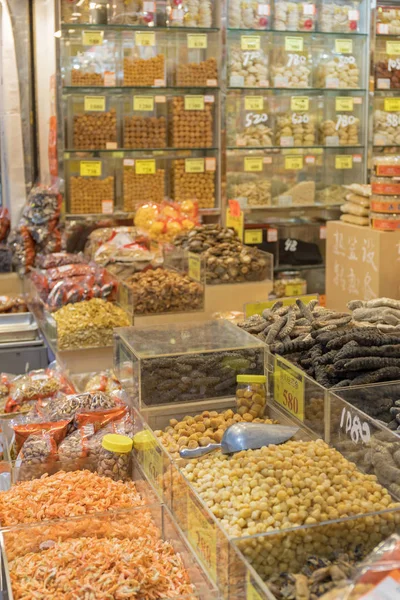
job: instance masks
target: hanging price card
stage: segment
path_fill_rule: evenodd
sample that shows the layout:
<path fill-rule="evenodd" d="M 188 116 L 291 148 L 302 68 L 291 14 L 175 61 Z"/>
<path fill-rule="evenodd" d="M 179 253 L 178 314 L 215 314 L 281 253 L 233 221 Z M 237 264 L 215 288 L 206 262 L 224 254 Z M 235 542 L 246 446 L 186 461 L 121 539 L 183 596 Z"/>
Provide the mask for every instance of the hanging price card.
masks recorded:
<path fill-rule="evenodd" d="M 103 31 L 83 31 L 82 34 L 82 44 L 86 46 L 95 45 L 101 45 L 103 42 Z"/>
<path fill-rule="evenodd" d="M 263 158 L 261 157 L 245 157 L 244 160 L 244 170 L 248 172 L 261 172 L 263 169 Z"/>
<path fill-rule="evenodd" d="M 285 169 L 288 170 L 301 170 L 303 167 L 303 157 L 301 156 L 286 156 L 285 159 Z"/>
<path fill-rule="evenodd" d="M 151 96 L 134 96 L 133 107 L 134 111 L 153 111 L 154 109 L 154 98 Z"/>
<path fill-rule="evenodd" d="M 291 110 L 294 111 L 308 111 L 309 109 L 309 97 L 304 97 L 299 96 L 295 97 L 291 97 Z"/>
<path fill-rule="evenodd" d="M 189 252 L 188 255 L 188 270 L 189 276 L 196 281 L 201 282 L 201 255 Z"/>
<path fill-rule="evenodd" d="M 386 53 L 389 55 L 396 55 L 396 56 L 400 55 L 400 42 L 398 41 L 386 41 Z"/>
<path fill-rule="evenodd" d="M 185 110 L 204 110 L 204 96 L 185 96 L 184 100 L 184 104 Z"/>
<path fill-rule="evenodd" d="M 84 110 L 87 111 L 105 111 L 105 97 L 103 96 L 85 96 L 84 99 Z"/>
<path fill-rule="evenodd" d="M 303 50 L 304 45 L 303 38 L 301 37 L 295 37 L 289 36 L 291 37 L 285 37 L 285 50 L 291 52 L 302 52 Z"/>
<path fill-rule="evenodd" d="M 335 169 L 351 169 L 353 165 L 353 160 L 352 156 L 342 155 L 336 155 L 335 158 Z"/>
<path fill-rule="evenodd" d="M 284 358 L 276 355 L 275 358 L 274 381 L 274 400 L 284 407 L 290 413 L 300 420 L 304 422 L 304 377 L 303 373 Z"/>
<path fill-rule="evenodd" d="M 335 42 L 335 52 L 339 54 L 351 54 L 353 51 L 353 41 L 350 39 L 336 39 Z"/>
<path fill-rule="evenodd" d="M 260 50 L 260 36 L 247 36 L 243 35 L 242 37 L 241 35 L 241 49 L 244 50 Z"/>
<path fill-rule="evenodd" d="M 100 161 L 80 161 L 80 175 L 82 176 L 97 177 L 101 176 L 102 172 L 102 165 Z"/>
<path fill-rule="evenodd" d="M 187 37 L 187 47 L 190 49 L 206 49 L 207 47 L 207 34 L 188 34 Z"/>
<path fill-rule="evenodd" d="M 155 174 L 156 170 L 156 166 L 155 161 L 154 159 L 142 159 L 140 160 L 136 160 L 135 163 L 135 173 L 139 175 L 151 175 Z"/>
<path fill-rule="evenodd" d="M 262 96 L 246 96 L 245 99 L 245 110 L 248 111 L 252 111 L 263 110 L 264 106 L 264 100 Z"/>
<path fill-rule="evenodd" d="M 261 244 L 263 240 L 263 233 L 261 229 L 252 229 L 248 230 L 245 230 L 244 235 L 244 243 L 249 245 L 256 244 Z"/>
<path fill-rule="evenodd" d="M 390 112 L 395 112 L 400 111 L 400 98 L 385 98 L 384 101 L 384 110 Z"/>
<path fill-rule="evenodd" d="M 216 576 L 217 556 L 217 541 L 215 529 L 203 514 L 202 510 L 196 505 L 194 500 L 188 494 L 187 501 L 188 540 L 197 550 L 215 580 Z"/>
<path fill-rule="evenodd" d="M 335 107 L 337 112 L 342 111 L 353 111 L 354 105 L 354 99 L 351 97 L 336 97 L 335 102 Z"/>
<path fill-rule="evenodd" d="M 262 600 L 262 598 L 258 591 L 255 588 L 251 581 L 251 578 L 249 573 L 247 573 L 246 592 L 246 600 Z"/>
<path fill-rule="evenodd" d="M 135 44 L 138 46 L 155 46 L 155 32 L 136 32 L 135 35 Z"/>
<path fill-rule="evenodd" d="M 185 159 L 185 172 L 188 173 L 203 173 L 204 171 L 204 159 L 202 158 L 198 158 L 194 159 Z"/>

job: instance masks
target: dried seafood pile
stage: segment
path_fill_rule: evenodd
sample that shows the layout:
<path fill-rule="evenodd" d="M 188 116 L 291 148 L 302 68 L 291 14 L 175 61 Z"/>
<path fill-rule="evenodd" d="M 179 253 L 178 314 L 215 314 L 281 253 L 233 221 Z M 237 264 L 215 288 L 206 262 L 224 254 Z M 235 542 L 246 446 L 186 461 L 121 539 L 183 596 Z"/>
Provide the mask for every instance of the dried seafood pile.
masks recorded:
<path fill-rule="evenodd" d="M 357 314 L 356 309 L 352 315 L 345 313 L 336 313 L 317 306 L 316 300 L 306 306 L 301 300 L 297 300 L 295 305 L 283 307 L 279 301 L 270 309 L 265 310 L 261 315 L 256 315 L 239 324 L 241 328 L 254 335 L 269 345 L 272 353 L 284 356 L 303 369 L 320 384 L 329 388 L 339 388 L 354 385 L 363 385 L 385 381 L 392 381 L 400 379 L 400 330 L 384 333 L 375 327 L 361 326 L 352 320 Z M 377 313 L 383 313 L 382 309 L 372 308 Z"/>
<path fill-rule="evenodd" d="M 196 227 L 186 234 L 175 238 L 175 245 L 196 253 L 204 253 L 206 269 L 206 283 L 210 284 L 233 283 L 248 281 L 262 281 L 268 277 L 268 262 L 262 252 L 256 248 L 243 245 L 232 228 L 224 228 L 218 225 L 211 224 Z"/>
<path fill-rule="evenodd" d="M 356 300 L 349 302 L 348 306 L 352 313 L 353 320 L 357 323 L 367 324 L 376 326 L 381 331 L 400 331 L 400 301 L 388 298 L 380 298 L 367 301 Z"/>

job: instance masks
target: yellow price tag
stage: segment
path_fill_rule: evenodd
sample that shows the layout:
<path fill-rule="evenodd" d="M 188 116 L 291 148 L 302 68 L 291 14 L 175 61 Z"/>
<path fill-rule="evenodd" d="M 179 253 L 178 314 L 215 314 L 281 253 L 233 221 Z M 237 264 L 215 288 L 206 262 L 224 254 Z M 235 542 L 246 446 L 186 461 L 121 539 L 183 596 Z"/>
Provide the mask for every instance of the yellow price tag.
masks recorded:
<path fill-rule="evenodd" d="M 263 233 L 262 229 L 252 229 L 248 230 L 245 230 L 244 235 L 244 243 L 248 245 L 255 244 L 261 244 L 263 240 Z"/>
<path fill-rule="evenodd" d="M 204 159 L 202 158 L 196 158 L 194 159 L 185 159 L 185 172 L 188 173 L 204 173 Z"/>
<path fill-rule="evenodd" d="M 261 172 L 263 169 L 263 158 L 261 157 L 245 157 L 244 160 L 244 170 L 247 172 Z"/>
<path fill-rule="evenodd" d="M 162 478 L 163 474 L 163 459 L 155 438 L 153 441 L 153 447 L 146 448 L 143 452 L 143 469 L 149 480 L 153 485 L 158 493 L 162 496 L 163 490 Z"/>
<path fill-rule="evenodd" d="M 102 165 L 100 161 L 80 161 L 80 175 L 83 176 L 93 177 L 97 177 L 101 176 L 102 172 Z"/>
<path fill-rule="evenodd" d="M 336 97 L 335 102 L 335 107 L 337 112 L 344 111 L 353 111 L 354 105 L 354 99 L 351 97 Z"/>
<path fill-rule="evenodd" d="M 204 110 L 204 96 L 185 96 L 184 100 L 184 104 L 185 110 Z"/>
<path fill-rule="evenodd" d="M 309 97 L 308 97 L 294 96 L 296 97 L 291 97 L 291 110 L 294 111 L 308 111 L 309 109 Z"/>
<path fill-rule="evenodd" d="M 293 297 L 295 296 L 297 297 L 303 294 L 304 290 L 304 284 L 286 284 L 285 289 L 285 295 L 289 297 Z"/>
<path fill-rule="evenodd" d="M 353 41 L 350 39 L 336 39 L 335 42 L 335 52 L 339 54 L 351 54 L 353 51 Z"/>
<path fill-rule="evenodd" d="M 390 55 L 400 55 L 400 42 L 398 41 L 386 41 L 386 53 Z"/>
<path fill-rule="evenodd" d="M 198 508 L 193 500 L 188 495 L 187 500 L 188 540 L 201 556 L 208 569 L 212 575 L 215 581 L 217 573 L 216 567 L 217 563 L 217 542 L 215 529 L 203 514 L 200 508 Z"/>
<path fill-rule="evenodd" d="M 304 420 L 304 374 L 287 360 L 280 356 L 276 355 L 275 358 L 274 381 L 274 399 L 287 411 L 303 422 Z"/>
<path fill-rule="evenodd" d="M 139 175 L 152 175 L 156 173 L 156 167 L 155 160 L 153 159 L 141 159 L 135 161 L 135 173 Z"/>
<path fill-rule="evenodd" d="M 251 581 L 251 578 L 249 573 L 247 573 L 246 592 L 246 600 L 262 600 L 262 598 L 258 591 L 256 590 Z"/>
<path fill-rule="evenodd" d="M 335 169 L 351 169 L 353 165 L 353 160 L 352 156 L 344 155 L 336 155 L 335 158 Z"/>
<path fill-rule="evenodd" d="M 264 106 L 264 98 L 261 96 L 246 96 L 245 99 L 245 110 L 248 111 L 252 111 L 263 110 Z"/>
<path fill-rule="evenodd" d="M 154 97 L 150 96 L 134 96 L 133 105 L 133 109 L 136 111 L 153 111 L 154 109 Z"/>
<path fill-rule="evenodd" d="M 229 208 L 227 208 L 226 215 L 226 227 L 232 228 L 237 232 L 238 236 L 241 241 L 243 240 L 244 220 L 244 214 L 242 210 L 238 216 L 231 214 Z"/>
<path fill-rule="evenodd" d="M 301 156 L 286 156 L 285 159 L 285 169 L 288 170 L 301 170 L 303 167 L 303 157 Z"/>
<path fill-rule="evenodd" d="M 208 40 L 207 39 L 207 34 L 199 34 L 195 33 L 197 34 L 188 34 L 187 37 L 187 47 L 190 49 L 206 49 Z"/>
<path fill-rule="evenodd" d="M 155 46 L 155 32 L 136 32 L 135 35 L 135 44 L 138 46 Z"/>
<path fill-rule="evenodd" d="M 296 37 L 288 36 L 286 37 L 285 38 L 285 50 L 291 52 L 302 52 L 304 47 L 304 42 L 302 37 Z"/>
<path fill-rule="evenodd" d="M 244 35 L 242 36 L 241 37 L 241 49 L 244 50 L 249 50 L 251 51 L 260 50 L 260 36 L 248 36 Z"/>
<path fill-rule="evenodd" d="M 385 98 L 384 101 L 384 110 L 390 112 L 395 112 L 400 111 L 400 98 Z"/>
<path fill-rule="evenodd" d="M 105 111 L 105 97 L 103 96 L 85 96 L 84 99 L 84 110 L 87 111 Z"/>
<path fill-rule="evenodd" d="M 86 46 L 97 45 L 101 45 L 103 42 L 103 36 L 104 32 L 102 31 L 83 31 L 82 34 L 82 44 Z"/>
<path fill-rule="evenodd" d="M 196 281 L 201 282 L 201 256 L 197 254 L 189 252 L 188 255 L 188 270 L 189 276 Z"/>

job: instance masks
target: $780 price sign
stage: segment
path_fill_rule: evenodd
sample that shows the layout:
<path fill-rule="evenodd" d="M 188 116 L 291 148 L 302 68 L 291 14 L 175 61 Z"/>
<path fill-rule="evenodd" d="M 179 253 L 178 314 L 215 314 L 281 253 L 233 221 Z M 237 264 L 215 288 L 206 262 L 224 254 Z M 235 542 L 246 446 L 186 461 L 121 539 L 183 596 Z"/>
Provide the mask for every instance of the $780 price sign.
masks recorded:
<path fill-rule="evenodd" d="M 275 394 L 274 392 L 275 401 L 282 405 L 286 410 L 302 421 L 304 421 L 304 376 L 301 371 L 295 368 L 290 362 L 279 356 L 275 356 L 275 374 L 274 378 L 275 384 Z"/>

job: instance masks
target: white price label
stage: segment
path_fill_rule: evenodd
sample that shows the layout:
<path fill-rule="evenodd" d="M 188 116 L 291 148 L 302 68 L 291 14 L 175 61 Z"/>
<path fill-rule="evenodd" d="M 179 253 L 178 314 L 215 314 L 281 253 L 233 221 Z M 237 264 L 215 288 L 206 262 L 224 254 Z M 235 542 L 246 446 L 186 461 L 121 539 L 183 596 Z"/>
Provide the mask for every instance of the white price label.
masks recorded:
<path fill-rule="evenodd" d="M 336 130 L 338 130 L 342 127 L 345 127 L 356 124 L 356 119 L 353 115 L 349 115 L 341 114 L 339 115 L 338 115 L 335 127 Z"/>
<path fill-rule="evenodd" d="M 268 115 L 264 113 L 260 114 L 251 113 L 251 112 L 246 114 L 245 123 L 245 127 L 249 127 L 253 125 L 257 125 L 262 123 L 266 123 L 268 120 Z"/>
<path fill-rule="evenodd" d="M 351 439 L 355 444 L 362 443 L 368 443 L 371 438 L 370 428 L 368 422 L 363 422 L 357 414 L 353 415 L 351 411 L 344 407 L 342 411 L 340 423 L 340 429 L 344 431 Z"/>
<path fill-rule="evenodd" d="M 297 54 L 291 53 L 288 54 L 287 66 L 290 67 L 295 66 L 300 66 L 306 64 L 306 56 Z"/>
<path fill-rule="evenodd" d="M 309 122 L 309 115 L 307 114 L 298 114 L 294 112 L 293 114 L 292 112 L 292 119 L 291 117 L 292 123 L 292 124 L 297 125 L 305 123 L 304 124 L 310 123 Z"/>

